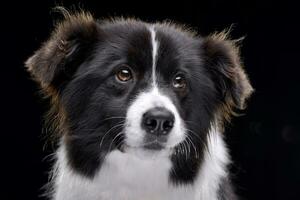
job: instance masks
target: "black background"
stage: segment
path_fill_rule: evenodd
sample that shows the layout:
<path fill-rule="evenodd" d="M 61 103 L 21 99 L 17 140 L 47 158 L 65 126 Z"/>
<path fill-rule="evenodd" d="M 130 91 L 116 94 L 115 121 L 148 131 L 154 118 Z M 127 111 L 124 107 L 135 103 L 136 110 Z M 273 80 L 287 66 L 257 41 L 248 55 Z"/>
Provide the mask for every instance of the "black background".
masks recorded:
<path fill-rule="evenodd" d="M 249 102 L 246 115 L 235 119 L 232 126 L 227 128 L 227 136 L 234 162 L 232 169 L 238 193 L 244 199 L 264 199 L 281 200 L 300 199 L 300 68 L 299 64 L 300 52 L 300 30 L 300 8 L 297 4 L 290 1 L 277 2 L 273 1 L 242 1 L 234 0 L 220 1 L 212 0 L 190 2 L 186 1 L 165 3 L 145 0 L 137 2 L 93 1 L 65 1 L 63 5 L 69 8 L 73 5 L 81 7 L 91 11 L 96 17 L 121 16 L 134 16 L 149 21 L 168 19 L 187 24 L 195 28 L 203 35 L 216 31 L 220 31 L 233 25 L 232 38 L 238 38 L 246 35 L 242 48 L 242 56 L 251 81 L 256 91 Z M 38 93 L 38 87 L 29 77 L 23 66 L 24 61 L 46 40 L 53 27 L 54 21 L 60 18 L 58 14 L 50 10 L 56 5 L 62 5 L 60 1 L 11 1 L 1 5 L 1 22 L 0 26 L 1 38 L 1 69 L 1 136 L 0 140 L 1 148 L 1 200 L 37 199 L 41 192 L 41 186 L 47 182 L 47 173 L 51 162 L 45 157 L 51 153 L 51 147 L 43 149 L 44 141 L 42 134 L 43 114 L 47 109 L 47 102 L 42 101 Z"/>

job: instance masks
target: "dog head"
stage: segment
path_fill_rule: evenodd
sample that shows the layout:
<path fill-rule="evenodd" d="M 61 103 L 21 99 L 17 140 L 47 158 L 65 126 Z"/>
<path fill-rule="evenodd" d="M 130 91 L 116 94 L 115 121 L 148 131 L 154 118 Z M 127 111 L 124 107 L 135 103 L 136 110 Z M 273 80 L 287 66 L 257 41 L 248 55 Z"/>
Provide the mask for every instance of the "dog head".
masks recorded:
<path fill-rule="evenodd" d="M 63 133 L 62 137 L 67 149 L 69 162 L 74 169 L 87 176 L 93 176 L 107 154 L 115 149 L 126 153 L 132 150 L 140 152 L 167 152 L 171 159 L 175 163 L 183 157 L 187 157 L 191 164 L 191 171 L 199 165 L 206 141 L 206 137 L 212 125 L 229 118 L 235 108 L 243 108 L 245 100 L 250 94 L 252 89 L 240 62 L 238 49 L 233 41 L 227 40 L 225 32 L 206 37 L 199 36 L 172 24 L 163 23 L 151 24 L 136 20 L 127 20 L 121 19 L 99 22 L 93 19 L 90 14 L 81 13 L 72 15 L 66 14 L 66 18 L 62 23 L 58 24 L 50 39 L 26 62 L 26 66 L 33 77 L 40 85 L 45 94 L 52 99 L 53 105 L 52 118 L 56 119 L 59 128 Z"/>

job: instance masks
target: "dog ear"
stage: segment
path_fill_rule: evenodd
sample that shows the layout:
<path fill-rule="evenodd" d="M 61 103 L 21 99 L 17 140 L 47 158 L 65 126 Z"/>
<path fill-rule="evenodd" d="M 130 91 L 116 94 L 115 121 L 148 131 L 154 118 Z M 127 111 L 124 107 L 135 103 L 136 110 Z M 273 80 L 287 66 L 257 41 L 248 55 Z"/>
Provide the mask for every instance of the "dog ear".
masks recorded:
<path fill-rule="evenodd" d="M 245 100 L 250 96 L 253 91 L 253 89 L 245 72 L 241 63 L 239 53 L 239 49 L 237 45 L 237 41 L 227 39 L 228 32 L 222 32 L 217 34 L 214 34 L 205 38 L 203 43 L 204 53 L 204 61 L 207 68 L 212 78 L 216 85 L 216 88 L 222 104 L 221 108 L 225 118 L 229 119 L 231 114 L 234 114 L 234 109 L 245 109 Z"/>
<path fill-rule="evenodd" d="M 40 49 L 35 52 L 35 54 L 26 61 L 25 66 L 32 76 L 41 86 L 46 91 L 58 90 L 61 85 L 70 79 L 83 60 L 90 55 L 92 50 L 91 47 L 97 39 L 98 33 L 98 28 L 97 23 L 89 13 L 82 12 L 75 14 L 71 14 L 64 10 L 62 10 L 65 18 L 61 23 L 58 23 L 49 40 L 44 43 Z"/>

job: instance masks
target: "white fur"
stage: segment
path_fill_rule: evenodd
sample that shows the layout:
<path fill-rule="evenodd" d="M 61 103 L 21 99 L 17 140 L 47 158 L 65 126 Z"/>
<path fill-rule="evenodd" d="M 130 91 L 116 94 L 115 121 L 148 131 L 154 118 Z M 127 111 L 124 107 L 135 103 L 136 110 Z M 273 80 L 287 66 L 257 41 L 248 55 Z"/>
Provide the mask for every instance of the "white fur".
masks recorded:
<path fill-rule="evenodd" d="M 155 154 L 144 155 L 140 156 L 140 149 L 131 148 L 126 150 L 125 153 L 116 150 L 110 153 L 106 158 L 101 168 L 95 177 L 91 180 L 79 175 L 75 172 L 71 170 L 66 161 L 65 144 L 63 142 L 57 153 L 57 173 L 55 180 L 55 191 L 53 200 L 184 200 L 217 200 L 217 192 L 221 178 L 226 177 L 226 166 L 229 161 L 226 149 L 220 133 L 213 129 L 208 140 L 208 151 L 205 152 L 203 164 L 193 185 L 183 186 L 175 186 L 169 183 L 168 179 L 169 171 L 171 167 L 171 163 L 168 156 L 168 152 L 159 152 Z"/>
<path fill-rule="evenodd" d="M 159 44 L 158 40 L 156 38 L 156 34 L 154 25 L 153 25 L 149 28 L 150 30 L 151 35 L 152 51 L 152 81 L 153 87 L 157 87 L 156 72 L 157 53 L 158 52 Z"/>
<path fill-rule="evenodd" d="M 204 200 L 208 199 L 212 200 L 216 200 L 218 199 L 217 195 L 221 180 L 223 178 L 227 176 L 227 166 L 230 162 L 229 156 L 224 142 L 222 137 L 222 133 L 220 133 L 217 127 L 212 127 L 207 139 L 208 144 L 207 145 L 207 149 L 204 153 L 204 159 L 199 172 L 198 178 L 196 184 L 199 189 L 196 195 L 196 199 L 200 200 Z"/>

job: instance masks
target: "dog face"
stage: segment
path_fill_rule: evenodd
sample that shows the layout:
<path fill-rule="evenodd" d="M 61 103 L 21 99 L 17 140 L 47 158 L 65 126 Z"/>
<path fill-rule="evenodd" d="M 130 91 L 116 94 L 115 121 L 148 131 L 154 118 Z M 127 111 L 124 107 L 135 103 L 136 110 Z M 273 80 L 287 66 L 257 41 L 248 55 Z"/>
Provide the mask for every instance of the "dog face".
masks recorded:
<path fill-rule="evenodd" d="M 81 13 L 73 16 L 67 16 L 65 21 L 58 25 L 51 38 L 26 62 L 26 66 L 33 76 L 40 84 L 44 92 L 52 98 L 53 106 L 52 117 L 56 117 L 57 125 L 62 133 L 63 143 L 66 145 L 68 160 L 73 169 L 86 176 L 93 177 L 107 155 L 115 149 L 126 153 L 133 151 L 159 154 L 162 152 L 169 157 L 173 164 L 173 169 L 170 173 L 171 179 L 178 182 L 188 182 L 192 180 L 201 164 L 202 155 L 206 145 L 206 137 L 213 124 L 218 124 L 229 117 L 233 108 L 242 108 L 245 100 L 252 90 L 247 78 L 240 64 L 237 49 L 232 41 L 226 40 L 224 33 L 203 38 L 170 24 L 150 24 L 135 20 L 121 20 L 97 22 L 88 14 Z"/>

